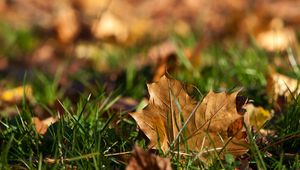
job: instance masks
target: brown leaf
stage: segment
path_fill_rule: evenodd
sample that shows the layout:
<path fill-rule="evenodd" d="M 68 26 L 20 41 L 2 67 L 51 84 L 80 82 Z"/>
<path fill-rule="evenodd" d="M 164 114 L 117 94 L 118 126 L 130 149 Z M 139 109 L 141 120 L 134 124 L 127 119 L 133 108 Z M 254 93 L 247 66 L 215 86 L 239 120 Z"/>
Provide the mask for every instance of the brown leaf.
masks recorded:
<path fill-rule="evenodd" d="M 280 1 L 264 0 L 264 3 L 260 3 L 261 8 L 263 8 L 265 13 L 268 13 L 269 16 L 273 16 L 275 17 L 282 18 L 285 22 L 290 23 L 295 25 L 299 25 L 300 11 L 299 12 L 300 5 L 300 1 Z"/>
<path fill-rule="evenodd" d="M 126 166 L 126 170 L 155 170 L 169 170 L 173 169 L 171 167 L 170 159 L 166 158 L 163 158 L 145 151 L 142 149 L 136 146 L 133 151 L 133 154 L 127 167 Z"/>
<path fill-rule="evenodd" d="M 48 128 L 51 124 L 54 124 L 57 120 L 57 118 L 52 117 L 46 118 L 48 119 L 41 120 L 37 117 L 33 117 L 32 120 L 32 121 L 35 126 L 38 133 L 42 135 L 46 133 Z"/>
<path fill-rule="evenodd" d="M 124 111 L 128 110 L 126 111 L 133 109 L 138 103 L 135 99 L 128 97 L 123 97 L 121 98 L 113 104 L 111 108 L 113 110 L 120 111 Z"/>
<path fill-rule="evenodd" d="M 281 74 L 271 70 L 268 75 L 267 78 L 267 93 L 270 99 L 270 103 L 271 102 L 278 105 L 276 107 L 282 108 L 291 98 L 292 95 L 296 95 L 300 93 L 300 88 L 299 83 L 297 80 L 287 76 Z"/>
<path fill-rule="evenodd" d="M 9 63 L 8 59 L 1 55 L 0 56 L 0 71 L 7 69 L 9 65 Z"/>
<path fill-rule="evenodd" d="M 171 73 L 176 72 L 180 67 L 180 60 L 178 60 L 177 51 L 177 46 L 174 42 L 167 40 L 151 48 L 148 53 L 149 60 L 154 66 L 153 81 L 158 81 L 166 72 Z M 188 59 L 192 66 L 197 66 L 199 65 L 194 65 L 196 61 L 192 58 L 191 57 L 191 49 L 187 48 L 183 51 L 187 61 L 188 61 Z M 198 59 L 200 59 L 199 56 Z"/>
<path fill-rule="evenodd" d="M 191 98 L 189 96 L 184 89 L 184 86 L 178 81 L 164 76 L 156 83 L 148 84 L 148 89 L 150 96 L 149 103 L 144 110 L 135 112 L 130 114 L 136 121 L 141 129 L 150 140 L 149 148 L 161 148 L 165 153 L 173 142 L 177 146 L 179 141 L 174 142 L 175 138 L 177 141 L 179 134 L 180 140 L 179 145 L 181 150 L 184 149 L 183 144 L 187 142 L 189 149 L 207 153 L 211 151 L 221 152 L 225 150 L 235 155 L 238 155 L 246 152 L 247 150 L 245 138 L 245 134 L 242 130 L 243 126 L 243 116 L 237 112 L 236 103 L 236 98 L 238 91 L 231 94 L 228 94 L 224 92 L 220 93 L 209 92 L 200 104 Z M 183 126 L 185 121 L 188 121 L 185 128 Z M 180 132 L 183 127 L 184 129 Z"/>
<path fill-rule="evenodd" d="M 58 36 L 58 39 L 63 43 L 71 43 L 76 37 L 78 33 L 79 35 L 80 29 L 80 25 L 76 11 L 68 5 L 62 5 L 61 9 L 58 10 L 58 12 L 57 16 L 55 20 L 55 25 Z"/>
<path fill-rule="evenodd" d="M 50 64 L 48 63 L 52 61 L 51 60 L 55 55 L 55 51 L 54 47 L 49 44 L 43 44 L 43 45 L 35 50 L 30 59 L 31 59 L 31 64 L 40 64 L 45 63 Z"/>
<path fill-rule="evenodd" d="M 155 66 L 154 71 L 153 79 L 154 81 L 158 81 L 165 73 L 166 71 L 171 72 L 173 71 L 178 63 L 176 59 L 176 46 L 173 42 L 169 41 L 165 41 L 165 42 L 159 44 L 153 47 L 149 50 L 148 54 L 150 61 L 154 63 Z"/>
<path fill-rule="evenodd" d="M 118 42 L 125 42 L 128 38 L 129 34 L 128 25 L 116 16 L 111 13 L 107 12 L 101 16 L 100 22 L 99 20 L 95 20 L 93 24 L 92 30 L 93 34 L 96 38 L 107 40 L 110 40 Z"/>
<path fill-rule="evenodd" d="M 286 50 L 289 47 L 295 44 L 296 42 L 296 35 L 293 29 L 288 27 L 284 27 L 283 25 L 283 21 L 279 19 L 275 18 L 270 23 L 270 24 L 269 28 L 258 33 L 255 38 L 258 45 L 263 48 L 269 51 L 273 51 L 273 52 Z"/>

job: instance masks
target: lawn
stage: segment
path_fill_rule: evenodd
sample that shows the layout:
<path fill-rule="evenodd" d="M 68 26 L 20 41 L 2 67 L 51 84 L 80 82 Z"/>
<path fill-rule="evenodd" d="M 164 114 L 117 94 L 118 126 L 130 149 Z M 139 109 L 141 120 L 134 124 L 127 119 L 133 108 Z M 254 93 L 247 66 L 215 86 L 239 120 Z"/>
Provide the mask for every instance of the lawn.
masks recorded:
<path fill-rule="evenodd" d="M 223 26 L 218 26 L 220 14 L 214 16 L 208 21 L 201 15 L 192 10 L 191 6 L 176 7 L 175 11 L 189 9 L 188 15 L 193 21 L 173 13 L 169 6 L 158 5 L 164 12 L 154 11 L 151 20 L 146 17 L 137 18 L 134 12 L 121 15 L 114 15 L 124 6 L 129 9 L 135 9 L 133 2 L 123 3 L 112 3 L 110 8 L 103 8 L 109 5 L 103 1 L 84 4 L 79 0 L 70 5 L 60 4 L 62 13 L 46 13 L 56 8 L 46 3 L 42 5 L 47 11 L 39 11 L 40 6 L 32 2 L 27 6 L 20 2 L 9 3 L 5 2 L 0 12 L 10 17 L 0 17 L 0 152 L 0 169 L 138 169 L 238 169 L 300 169 L 300 99 L 299 34 L 298 22 L 293 23 L 288 16 L 282 15 L 280 19 L 265 6 L 259 14 L 257 9 L 251 9 L 251 14 L 236 15 L 245 8 L 229 6 L 225 18 L 228 23 Z M 199 108 L 215 110 L 214 115 L 223 114 L 222 121 L 215 123 L 213 118 L 205 120 L 200 135 L 191 134 L 191 117 L 202 114 Z M 272 13 L 271 19 L 266 21 L 259 20 L 254 27 L 246 31 L 237 25 L 252 21 L 252 15 L 265 15 Z M 229 147 L 243 130 L 244 151 L 240 153 L 231 152 Z M 235 121 L 231 121 L 231 114 L 242 120 L 231 136 L 229 130 Z M 94 26 L 90 15 L 95 16 L 100 25 L 97 30 L 86 31 Z M 140 3 L 134 11 L 139 14 L 150 12 Z M 101 12 L 91 12 L 93 5 L 101 7 Z M 28 10 L 21 14 L 16 12 L 21 6 Z M 162 16 L 173 19 L 174 25 L 168 23 Z M 110 23 L 114 25 L 108 29 L 100 24 Z M 286 2 L 286 8 L 292 10 L 292 5 Z M 273 5 L 271 9 L 278 7 L 276 3 L 267 2 Z M 294 15 L 300 19 L 300 12 Z M 262 27 L 265 21 L 269 27 Z M 71 20 L 76 13 L 76 21 Z M 217 140 L 223 140 L 221 146 Z M 224 8 L 217 5 L 218 10 Z M 40 16 L 33 15 L 36 11 Z M 198 20 L 199 15 L 204 20 Z M 172 116 L 179 119 L 174 121 Z M 209 100 L 209 94 L 213 94 Z"/>

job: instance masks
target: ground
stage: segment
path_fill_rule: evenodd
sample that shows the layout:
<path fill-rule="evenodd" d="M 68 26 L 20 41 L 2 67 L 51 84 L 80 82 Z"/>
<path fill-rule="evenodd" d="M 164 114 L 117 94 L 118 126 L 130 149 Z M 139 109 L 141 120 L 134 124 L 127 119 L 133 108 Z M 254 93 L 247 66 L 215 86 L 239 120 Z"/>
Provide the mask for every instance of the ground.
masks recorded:
<path fill-rule="evenodd" d="M 120 1 L 102 0 L 77 0 L 46 2 L 32 0 L 25 2 L 20 0 L 12 1 L 2 0 L 0 4 L 0 162 L 1 169 L 122 169 L 146 168 L 179 169 L 299 169 L 300 123 L 300 104 L 299 35 L 300 3 L 296 1 L 274 1 L 264 0 L 259 2 L 247 0 L 236 2 L 232 0 L 220 1 L 190 0 L 184 2 L 152 0 L 140 2 L 133 0 Z M 217 94 L 233 94 L 240 90 L 236 98 L 226 98 L 222 101 L 234 101 L 226 107 L 243 113 L 243 118 L 248 117 L 248 121 L 240 122 L 246 135 L 247 150 L 241 154 L 223 153 L 216 151 L 209 157 L 203 155 L 199 149 L 193 149 L 189 142 L 180 145 L 176 143 L 185 138 L 180 135 L 189 132 L 189 126 L 181 125 L 193 111 L 180 110 L 184 107 L 191 105 L 195 108 L 197 102 L 205 103 L 207 95 L 213 92 Z M 167 123 L 163 120 L 150 136 L 141 123 L 154 119 L 154 127 L 162 117 L 154 117 L 155 113 L 147 110 L 163 111 L 162 115 L 168 112 L 159 102 L 175 110 L 182 121 L 176 123 L 177 131 L 170 137 Z M 175 99 L 163 93 L 171 94 L 179 88 L 184 90 L 184 96 L 175 94 Z M 178 84 L 170 86 L 160 82 L 167 76 L 171 82 L 178 80 Z M 160 126 L 167 135 L 165 143 L 160 139 Z M 190 103 L 181 104 L 187 94 L 189 98 Z M 209 133 L 222 137 L 221 131 Z M 215 97 L 212 102 L 220 103 L 220 97 Z M 219 123 L 212 123 L 212 127 L 219 127 Z M 221 150 L 229 150 L 226 143 Z M 144 113 L 148 118 L 141 118 Z M 153 142 L 158 145 L 152 147 Z"/>

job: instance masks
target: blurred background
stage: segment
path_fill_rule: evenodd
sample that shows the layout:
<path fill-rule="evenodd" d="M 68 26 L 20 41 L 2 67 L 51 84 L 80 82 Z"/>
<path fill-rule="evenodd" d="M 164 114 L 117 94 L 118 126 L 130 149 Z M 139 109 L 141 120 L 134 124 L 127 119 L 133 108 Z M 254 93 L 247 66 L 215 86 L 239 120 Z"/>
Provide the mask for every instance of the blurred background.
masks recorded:
<path fill-rule="evenodd" d="M 193 77 L 200 77 L 210 72 L 210 68 L 215 65 L 222 66 L 223 59 L 217 56 L 225 56 L 226 63 L 231 63 L 235 60 L 244 61 L 233 57 L 226 58 L 226 56 L 236 56 L 238 49 L 255 49 L 258 53 L 255 58 L 259 60 L 259 55 L 267 55 L 268 62 L 283 69 L 296 69 L 295 65 L 299 64 L 298 49 L 299 28 L 300 22 L 300 0 L 226 0 L 222 1 L 214 0 L 187 0 L 183 1 L 173 0 L 146 0 L 142 1 L 134 0 L 55 0 L 51 1 L 29 0 L 0 0 L 0 75 L 1 80 L 0 87 L 5 90 L 9 84 L 22 84 L 26 72 L 27 77 L 32 77 L 37 72 L 49 77 L 59 74 L 57 82 L 59 87 L 67 87 L 67 92 L 73 93 L 82 90 L 84 82 L 102 82 L 108 91 L 118 88 L 124 84 L 129 93 L 133 93 L 134 82 L 141 82 L 140 89 L 144 89 L 144 83 L 154 81 L 166 72 L 176 75 L 179 79 L 183 79 L 183 73 L 187 73 L 184 79 L 189 82 L 193 82 Z M 226 83 L 222 85 L 222 79 L 217 84 L 205 79 L 208 83 L 201 88 L 207 90 L 216 85 L 227 87 Z M 265 80 L 258 80 L 261 84 L 265 84 Z M 250 82 L 241 80 L 242 85 Z M 293 58 L 287 58 L 288 54 L 292 54 Z M 230 68 L 228 64 L 223 67 Z M 251 80 L 254 84 L 257 80 Z M 255 70 L 257 65 L 253 64 Z M 220 70 L 220 75 L 224 71 Z"/>

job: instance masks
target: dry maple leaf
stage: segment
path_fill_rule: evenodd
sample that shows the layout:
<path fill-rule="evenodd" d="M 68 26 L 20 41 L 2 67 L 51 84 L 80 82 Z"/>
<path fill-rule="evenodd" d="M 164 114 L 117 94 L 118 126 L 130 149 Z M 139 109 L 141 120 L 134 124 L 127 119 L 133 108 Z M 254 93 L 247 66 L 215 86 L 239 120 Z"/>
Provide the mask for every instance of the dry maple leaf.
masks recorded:
<path fill-rule="evenodd" d="M 141 129 L 150 140 L 149 148 L 160 148 L 165 152 L 169 149 L 171 145 L 178 146 L 183 151 L 187 143 L 189 149 L 198 151 L 203 154 L 217 151 L 219 153 L 226 151 L 235 155 L 244 154 L 247 150 L 247 144 L 245 140 L 246 136 L 244 132 L 242 132 L 243 126 L 243 116 L 237 111 L 242 109 L 236 107 L 242 107 L 236 104 L 238 91 L 231 94 L 223 93 L 215 93 L 210 91 L 202 101 L 201 104 L 188 96 L 181 82 L 164 76 L 156 83 L 148 84 L 148 90 L 150 95 L 149 104 L 141 111 L 139 111 L 129 114 L 134 118 Z"/>
<path fill-rule="evenodd" d="M 153 170 L 151 169 L 160 170 L 172 170 L 171 166 L 170 159 L 166 158 L 162 158 L 156 155 L 146 152 L 142 149 L 136 146 L 133 151 L 133 154 L 127 167 L 126 166 L 126 170 Z"/>

